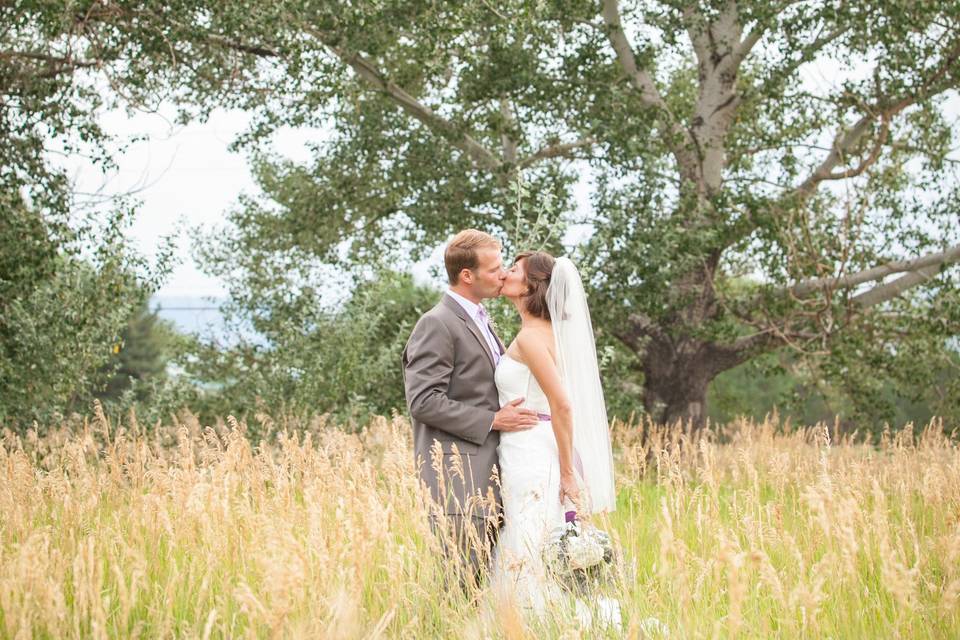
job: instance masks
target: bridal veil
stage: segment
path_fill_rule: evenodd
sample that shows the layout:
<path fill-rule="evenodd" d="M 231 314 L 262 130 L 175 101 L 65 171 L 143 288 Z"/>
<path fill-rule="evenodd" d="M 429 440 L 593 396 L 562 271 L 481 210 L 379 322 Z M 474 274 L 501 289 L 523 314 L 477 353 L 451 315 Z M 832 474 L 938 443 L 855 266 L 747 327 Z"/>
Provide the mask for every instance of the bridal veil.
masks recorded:
<path fill-rule="evenodd" d="M 561 377 L 572 406 L 574 447 L 582 462 L 587 501 L 581 508 L 590 513 L 614 510 L 616 499 L 614 483 L 612 449 L 603 392 L 600 379 L 595 340 L 585 292 L 580 275 L 571 260 L 563 257 L 556 259 L 547 293 L 547 302 L 554 334 L 557 358 Z"/>

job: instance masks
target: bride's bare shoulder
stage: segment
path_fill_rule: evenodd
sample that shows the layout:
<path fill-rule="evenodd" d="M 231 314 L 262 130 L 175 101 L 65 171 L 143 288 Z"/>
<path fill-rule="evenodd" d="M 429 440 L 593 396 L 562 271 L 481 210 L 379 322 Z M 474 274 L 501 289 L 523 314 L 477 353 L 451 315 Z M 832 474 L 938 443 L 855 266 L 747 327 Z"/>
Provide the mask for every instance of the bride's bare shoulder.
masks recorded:
<path fill-rule="evenodd" d="M 554 339 L 552 330 L 549 324 L 543 327 L 526 327 L 521 329 L 518 333 L 515 339 L 516 346 L 524 359 L 535 358 L 542 355 L 545 350 L 555 362 L 556 359 Z"/>

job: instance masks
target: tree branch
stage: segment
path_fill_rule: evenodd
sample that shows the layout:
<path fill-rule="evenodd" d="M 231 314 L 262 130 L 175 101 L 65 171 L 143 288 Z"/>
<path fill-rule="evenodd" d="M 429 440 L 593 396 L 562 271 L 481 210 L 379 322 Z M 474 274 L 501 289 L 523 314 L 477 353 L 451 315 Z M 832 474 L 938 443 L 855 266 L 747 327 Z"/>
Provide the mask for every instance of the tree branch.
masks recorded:
<path fill-rule="evenodd" d="M 55 56 L 42 53 L 13 51 L 0 51 L 0 59 L 20 59 L 46 63 L 45 69 L 39 72 L 33 71 L 39 78 L 51 78 L 66 72 L 71 72 L 80 68 L 90 68 L 100 66 L 103 61 L 98 59 L 94 60 L 81 59 L 77 60 L 69 56 Z"/>
<path fill-rule="evenodd" d="M 602 14 L 607 28 L 607 36 L 617 56 L 618 61 L 633 85 L 640 93 L 641 101 L 648 106 L 654 107 L 665 111 L 669 111 L 652 78 L 646 71 L 637 67 L 635 56 L 631 46 L 622 27 L 617 0 L 603 0 Z"/>
<path fill-rule="evenodd" d="M 227 48 L 261 57 L 279 57 L 281 53 L 274 49 L 259 45 L 254 45 L 243 43 L 227 37 L 215 34 L 208 34 L 206 37 L 210 42 Z"/>
<path fill-rule="evenodd" d="M 614 336 L 635 352 L 640 351 L 646 339 L 653 337 L 663 338 L 663 333 L 659 326 L 649 317 L 645 314 L 639 313 L 631 313 L 627 319 L 627 327 L 622 330 L 616 330 L 612 332 Z"/>
<path fill-rule="evenodd" d="M 864 309 L 868 308 L 897 297 L 909 289 L 924 283 L 934 278 L 949 264 L 960 260 L 960 247 L 955 247 L 951 250 L 953 255 L 951 259 L 945 259 L 908 273 L 891 282 L 879 285 L 852 298 L 851 302 Z"/>
<path fill-rule="evenodd" d="M 91 61 L 81 60 L 76 60 L 71 57 L 55 56 L 47 54 L 34 52 L 8 51 L 0 51 L 0 58 L 19 58 L 44 62 L 51 64 L 55 64 L 75 66 L 95 66 L 100 61 L 96 60 Z"/>
<path fill-rule="evenodd" d="M 774 345 L 780 344 L 784 341 L 773 328 L 769 328 L 759 332 L 738 338 L 733 342 L 728 345 L 724 345 L 725 349 L 732 353 L 742 357 L 744 360 L 748 359 L 751 352 L 757 349 L 764 349 Z"/>
<path fill-rule="evenodd" d="M 617 59 L 632 84 L 640 93 L 640 99 L 648 106 L 669 111 L 652 77 L 645 70 L 637 68 L 637 60 L 626 34 L 620 22 L 620 9 L 616 0 L 603 0 L 603 20 L 607 27 L 607 38 L 617 55 Z"/>
<path fill-rule="evenodd" d="M 520 161 L 517 166 L 521 168 L 525 168 L 545 159 L 557 157 L 570 157 L 569 154 L 577 149 L 594 145 L 597 141 L 592 137 L 587 137 L 580 140 L 569 143 L 559 143 L 546 146 L 529 156 Z"/>
<path fill-rule="evenodd" d="M 306 30 L 319 40 L 362 78 L 409 114 L 431 129 L 447 138 L 455 146 L 465 152 L 478 167 L 495 173 L 502 168 L 502 163 L 497 157 L 475 139 L 456 125 L 443 118 L 393 82 L 369 60 L 358 53 L 352 53 L 343 48 L 330 36 L 312 29 Z"/>
<path fill-rule="evenodd" d="M 929 281 L 937 276 L 946 266 L 960 261 L 960 244 L 940 252 L 932 253 L 907 261 L 893 261 L 843 277 L 810 279 L 781 290 L 781 294 L 788 293 L 802 300 L 819 291 L 830 291 L 838 289 L 849 289 L 867 282 L 879 280 L 890 274 L 906 273 L 890 283 L 881 284 L 850 298 L 850 302 L 861 311 L 898 297 L 909 289 Z M 792 345 L 795 339 L 810 341 L 816 338 L 821 334 L 800 331 L 790 328 L 787 321 L 781 321 L 783 326 L 770 322 L 759 325 L 741 317 L 747 323 L 758 329 L 755 333 L 740 337 L 731 343 L 717 347 L 736 354 L 744 361 L 757 351 L 762 351 L 782 345 Z"/>
<path fill-rule="evenodd" d="M 511 137 L 505 128 L 501 133 L 501 141 L 503 148 L 503 162 L 512 165 L 516 163 L 517 159 L 517 143 Z M 500 106 L 501 114 L 508 126 L 511 128 L 516 128 L 516 121 L 511 107 L 509 101 L 506 97 L 501 97 L 500 102 Z"/>
<path fill-rule="evenodd" d="M 730 0 L 711 23 L 691 6 L 684 8 L 683 16 L 687 32 L 698 61 L 699 91 L 689 132 L 697 148 L 699 189 L 702 200 L 720 191 L 725 165 L 725 150 L 726 136 L 741 101 L 736 85 L 736 79 L 740 64 L 748 51 L 759 39 L 759 31 L 749 35 L 742 41 L 736 2 Z"/>
<path fill-rule="evenodd" d="M 862 138 L 866 134 L 875 118 L 873 115 L 865 115 L 855 125 L 848 130 L 839 132 L 835 138 L 830 151 L 818 167 L 799 185 L 793 191 L 794 195 L 805 196 L 811 195 L 821 182 L 832 179 L 833 169 L 844 161 L 847 156 L 847 152 L 853 148 Z"/>
<path fill-rule="evenodd" d="M 733 53 L 733 63 L 737 68 L 763 36 L 762 29 L 758 28 L 748 33 L 735 49 Z"/>
<path fill-rule="evenodd" d="M 767 95 L 773 83 L 788 77 L 801 66 L 805 63 L 811 61 L 816 53 L 850 30 L 850 26 L 844 26 L 833 31 L 817 39 L 806 48 L 801 51 L 799 57 L 793 62 L 775 71 L 774 75 L 767 79 L 758 90 L 752 91 L 749 93 L 759 95 Z"/>
<path fill-rule="evenodd" d="M 813 173 L 789 193 L 793 196 L 807 197 L 814 193 L 819 184 L 828 180 L 840 180 L 860 175 L 878 160 L 889 131 L 889 123 L 892 118 L 910 106 L 925 98 L 938 92 L 931 93 L 930 88 L 954 67 L 960 58 L 960 41 L 958 41 L 939 67 L 931 76 L 924 80 L 917 90 L 898 99 L 881 100 L 849 130 L 838 133 L 830 152 Z M 860 162 L 858 167 L 845 171 L 835 173 L 833 169 L 843 162 L 847 152 L 855 146 L 866 133 L 870 125 L 878 116 L 881 120 L 881 130 L 870 154 Z"/>
<path fill-rule="evenodd" d="M 903 261 L 893 261 L 842 277 L 820 278 L 806 280 L 794 285 L 788 289 L 792 295 L 798 298 L 804 298 L 820 290 L 850 289 L 866 282 L 880 280 L 891 274 L 909 272 L 918 272 L 931 267 L 938 268 L 942 265 L 960 261 L 960 244 L 940 252 L 928 254 L 911 260 Z"/>
<path fill-rule="evenodd" d="M 682 13 L 683 21 L 686 26 L 686 31 L 699 65 L 701 68 L 710 60 L 710 51 L 708 50 L 712 34 L 710 34 L 710 26 L 708 23 L 702 32 L 697 32 L 695 26 L 695 19 L 699 16 L 696 12 L 696 5 L 692 3 L 684 7 Z"/>
<path fill-rule="evenodd" d="M 637 67 L 635 55 L 623 29 L 617 0 L 603 0 L 602 12 L 608 39 L 616 55 L 617 60 L 633 86 L 639 93 L 641 103 L 658 110 L 668 118 L 668 130 L 674 138 L 688 143 L 692 142 L 691 137 L 670 110 L 660 93 L 652 77 L 646 70 Z M 669 136 L 665 136 L 665 141 L 676 159 L 680 167 L 689 173 L 695 162 L 693 155 L 684 151 L 682 147 L 678 147 Z"/>

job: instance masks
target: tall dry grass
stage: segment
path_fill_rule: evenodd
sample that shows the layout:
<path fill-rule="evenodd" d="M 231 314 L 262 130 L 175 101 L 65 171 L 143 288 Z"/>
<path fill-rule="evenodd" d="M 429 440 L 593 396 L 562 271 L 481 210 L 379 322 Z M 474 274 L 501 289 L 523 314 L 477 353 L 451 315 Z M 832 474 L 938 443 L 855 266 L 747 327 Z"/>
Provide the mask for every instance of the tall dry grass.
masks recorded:
<path fill-rule="evenodd" d="M 205 429 L 188 414 L 173 424 L 144 430 L 132 416 L 118 426 L 98 411 L 82 428 L 20 438 L 6 432 L 0 450 L 0 636 L 7 638 L 134 637 L 466 637 L 595 637 L 564 610 L 544 621 L 527 620 L 514 609 L 471 606 L 463 592 L 444 588 L 449 567 L 430 531 L 414 473 L 409 426 L 404 418 L 378 419 L 360 433 L 346 433 L 320 418 L 302 425 L 257 417 L 274 436 L 255 448 L 235 420 Z M 605 522 L 625 552 L 616 590 L 623 605 L 626 637 L 642 637 L 640 622 L 651 615 L 668 624 L 673 638 L 746 638 L 960 638 L 960 454 L 956 443 L 935 423 L 917 434 L 908 428 L 872 446 L 820 426 L 792 430 L 771 419 L 761 424 L 743 421 L 692 435 L 651 425 L 615 425 L 619 509 Z"/>

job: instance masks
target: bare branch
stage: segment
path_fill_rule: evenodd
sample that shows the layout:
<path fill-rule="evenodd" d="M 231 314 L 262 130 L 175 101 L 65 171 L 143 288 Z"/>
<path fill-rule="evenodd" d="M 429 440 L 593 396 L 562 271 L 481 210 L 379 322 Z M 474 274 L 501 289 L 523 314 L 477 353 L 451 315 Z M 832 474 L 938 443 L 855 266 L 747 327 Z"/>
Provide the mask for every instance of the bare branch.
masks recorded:
<path fill-rule="evenodd" d="M 856 295 L 850 301 L 865 309 L 897 297 L 909 289 L 922 284 L 934 278 L 950 263 L 960 261 L 960 246 L 952 249 L 954 255 L 952 259 L 934 263 L 906 274 L 891 282 L 879 285 L 863 293 Z"/>
<path fill-rule="evenodd" d="M 824 179 L 829 180 L 842 180 L 861 175 L 864 171 L 875 163 L 879 158 L 883 146 L 886 142 L 889 134 L 890 120 L 887 114 L 881 115 L 881 128 L 870 154 L 860 162 L 858 166 L 845 171 L 829 173 Z"/>
<path fill-rule="evenodd" d="M 44 62 L 51 64 L 75 66 L 75 67 L 94 66 L 100 62 L 97 60 L 88 61 L 86 60 L 76 60 L 71 57 L 55 56 L 47 54 L 34 52 L 8 51 L 0 51 L 0 58 L 19 58 Z"/>
<path fill-rule="evenodd" d="M 641 350 L 643 343 L 649 338 L 653 337 L 662 338 L 663 332 L 655 321 L 645 314 L 639 313 L 632 313 L 628 316 L 626 329 L 612 331 L 614 336 L 635 352 Z"/>
<path fill-rule="evenodd" d="M 843 277 L 809 279 L 782 290 L 781 294 L 789 293 L 802 301 L 818 291 L 829 293 L 838 289 L 850 289 L 864 283 L 880 280 L 889 275 L 899 273 L 906 274 L 888 283 L 880 284 L 849 299 L 861 311 L 895 298 L 912 288 L 934 279 L 946 266 L 960 261 L 960 244 L 940 252 L 932 253 L 907 261 L 893 261 Z M 783 345 L 792 345 L 795 340 L 810 341 L 822 336 L 818 333 L 813 333 L 789 326 L 789 321 L 774 322 L 769 319 L 765 322 L 753 322 L 747 317 L 737 315 L 746 323 L 757 329 L 755 333 L 740 337 L 731 343 L 717 346 L 736 354 L 745 361 L 754 353 Z M 793 318 L 801 327 L 805 326 L 804 316 L 811 320 L 810 314 L 801 313 L 799 318 Z"/>
<path fill-rule="evenodd" d="M 644 70 L 637 67 L 634 53 L 622 27 L 617 0 L 603 0 L 602 14 L 606 25 L 608 38 L 616 54 L 621 66 L 634 86 L 640 93 L 641 100 L 647 105 L 666 111 L 669 110 L 654 82 L 652 77 Z"/>
<path fill-rule="evenodd" d="M 635 55 L 623 29 L 617 0 L 603 0 L 602 11 L 608 39 L 616 55 L 618 62 L 633 86 L 638 92 L 641 101 L 644 105 L 656 109 L 666 117 L 666 130 L 670 133 L 664 136 L 664 141 L 674 156 L 682 173 L 692 176 L 696 170 L 697 156 L 684 146 L 693 146 L 694 141 L 691 135 L 670 110 L 660 93 L 652 77 L 646 70 L 638 68 Z M 683 141 L 683 145 L 678 146 L 676 141 Z"/>
<path fill-rule="evenodd" d="M 415 118 L 431 129 L 447 138 L 452 144 L 466 153 L 479 168 L 495 172 L 502 168 L 502 162 L 483 145 L 456 125 L 443 118 L 393 82 L 369 60 L 358 53 L 352 53 L 343 48 L 328 35 L 308 28 L 309 33 L 320 40 L 332 52 L 355 71 L 358 75 Z"/>
<path fill-rule="evenodd" d="M 860 175 L 878 160 L 883 146 L 887 139 L 890 120 L 899 113 L 921 100 L 946 89 L 946 87 L 931 91 L 932 86 L 944 77 L 957 63 L 960 58 L 960 41 L 958 41 L 935 72 L 923 81 L 916 91 L 895 99 L 880 100 L 875 106 L 867 109 L 868 113 L 862 117 L 851 129 L 838 133 L 830 152 L 813 173 L 792 191 L 789 195 L 807 197 L 814 193 L 819 184 L 828 180 L 841 180 Z M 860 162 L 859 166 L 842 172 L 833 172 L 835 168 L 843 162 L 847 154 L 863 137 L 878 117 L 881 121 L 881 130 L 869 155 Z"/>
<path fill-rule="evenodd" d="M 757 27 L 756 29 L 747 34 L 734 50 L 733 55 L 733 64 L 738 67 L 762 37 L 763 33 L 761 28 Z"/>
<path fill-rule="evenodd" d="M 589 147 L 595 144 L 596 140 L 592 137 L 587 137 L 571 143 L 559 143 L 550 145 L 542 148 L 535 153 L 525 158 L 518 163 L 518 167 L 524 168 L 545 159 L 557 157 L 570 157 L 571 152 L 584 147 Z"/>
<path fill-rule="evenodd" d="M 13 51 L 0 51 L 0 59 L 16 59 L 27 60 L 45 63 L 45 67 L 40 71 L 33 69 L 27 72 L 41 78 L 52 78 L 63 73 L 71 73 L 77 69 L 98 67 L 103 64 L 103 60 L 75 59 L 69 56 L 55 56 L 42 53 Z"/>
<path fill-rule="evenodd" d="M 281 53 L 273 49 L 264 46 L 248 44 L 223 36 L 215 34 L 210 34 L 206 36 L 208 41 L 221 46 L 238 51 L 262 57 L 278 57 Z"/>
<path fill-rule="evenodd" d="M 747 359 L 749 353 L 758 349 L 764 349 L 771 346 L 783 343 L 783 339 L 774 328 L 768 328 L 759 332 L 738 338 L 732 343 L 725 347 L 734 354 L 744 354 L 744 360 Z"/>
<path fill-rule="evenodd" d="M 911 260 L 901 261 L 893 261 L 864 270 L 847 276 L 809 279 L 796 284 L 788 288 L 789 293 L 798 298 L 804 298 L 823 290 L 850 289 L 864 283 L 880 280 L 892 274 L 910 272 L 920 272 L 932 267 L 938 269 L 943 265 L 960 261 L 960 244 L 939 252 L 927 254 Z"/>
<path fill-rule="evenodd" d="M 682 12 L 687 33 L 697 59 L 701 66 L 707 63 L 710 57 L 709 46 L 709 23 L 702 32 L 697 32 L 695 23 L 698 16 L 695 10 L 695 5 L 691 3 L 685 7 Z"/>
<path fill-rule="evenodd" d="M 805 196 L 812 194 L 820 183 L 830 179 L 834 168 L 843 162 L 849 152 L 862 138 L 868 132 L 875 117 L 871 115 L 862 117 L 854 126 L 847 130 L 839 132 L 836 137 L 829 153 L 821 163 L 793 192 L 797 195 Z"/>
<path fill-rule="evenodd" d="M 493 6 L 486 0 L 482 0 L 482 3 L 493 13 L 498 17 L 506 21 L 511 19 L 507 16 L 506 16 L 501 13 Z"/>
<path fill-rule="evenodd" d="M 505 129 L 501 134 L 501 140 L 503 148 L 503 162 L 513 165 L 517 160 L 517 142 L 511 138 L 508 132 Z M 500 102 L 501 113 L 506 123 L 512 128 L 516 128 L 516 120 L 511 107 L 509 101 L 506 97 L 501 97 Z"/>

